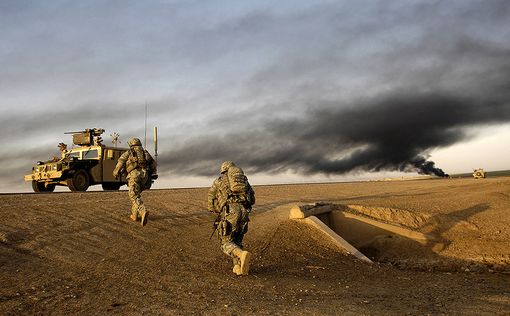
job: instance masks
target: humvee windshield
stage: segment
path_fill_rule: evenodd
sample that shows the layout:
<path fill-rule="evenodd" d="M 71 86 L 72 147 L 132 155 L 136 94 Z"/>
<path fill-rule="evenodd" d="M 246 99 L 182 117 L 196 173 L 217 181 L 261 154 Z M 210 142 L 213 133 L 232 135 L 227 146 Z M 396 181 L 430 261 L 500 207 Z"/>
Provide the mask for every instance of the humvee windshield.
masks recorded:
<path fill-rule="evenodd" d="M 84 151 L 83 154 L 83 158 L 81 159 L 94 159 L 98 158 L 98 150 L 96 149 L 92 150 Z"/>
<path fill-rule="evenodd" d="M 70 152 L 66 154 L 66 157 L 72 158 L 73 157 L 80 158 L 80 152 Z"/>

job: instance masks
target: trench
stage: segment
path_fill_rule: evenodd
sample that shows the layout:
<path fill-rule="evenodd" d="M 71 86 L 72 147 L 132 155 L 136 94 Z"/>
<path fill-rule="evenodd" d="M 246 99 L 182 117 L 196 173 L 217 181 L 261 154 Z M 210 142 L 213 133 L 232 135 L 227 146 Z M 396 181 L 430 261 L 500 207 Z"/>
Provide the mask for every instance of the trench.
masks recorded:
<path fill-rule="evenodd" d="M 419 269 L 449 271 L 457 271 L 462 270 L 466 263 L 441 256 L 441 252 L 445 247 L 445 240 L 438 235 L 421 233 L 418 229 L 426 223 L 429 218 L 403 210 L 395 210 L 386 208 L 368 207 L 356 205 L 325 204 L 319 203 L 292 207 L 289 218 L 303 221 L 319 229 L 334 243 L 343 250 L 355 256 L 359 259 L 370 263 L 374 262 L 390 264 L 404 269 Z"/>

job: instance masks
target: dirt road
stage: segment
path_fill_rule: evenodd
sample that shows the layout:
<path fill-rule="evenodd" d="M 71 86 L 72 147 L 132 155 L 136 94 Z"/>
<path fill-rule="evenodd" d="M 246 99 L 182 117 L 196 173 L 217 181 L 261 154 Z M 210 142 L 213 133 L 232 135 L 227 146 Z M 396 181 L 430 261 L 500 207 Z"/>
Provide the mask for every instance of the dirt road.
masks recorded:
<path fill-rule="evenodd" d="M 206 189 L 157 190 L 144 192 L 143 197 L 152 214 L 146 228 L 129 221 L 129 201 L 126 192 L 103 192 L 0 195 L 0 315 L 40 314 L 112 314 L 133 315 L 214 314 L 219 315 L 260 314 L 414 314 L 446 314 L 499 315 L 510 314 L 510 177 L 479 180 L 459 179 L 269 186 L 255 187 L 257 200 L 245 245 L 255 254 L 250 276 L 236 277 L 231 273 L 231 261 L 220 252 L 217 240 L 210 240 L 212 216 L 206 212 Z M 379 254 L 380 262 L 372 265 L 355 260 L 329 243 L 319 231 L 287 218 L 290 207 L 296 203 L 326 201 L 380 210 L 385 217 L 384 208 L 407 217 L 416 230 L 439 235 L 445 242 L 444 249 L 428 249 L 435 257 L 419 258 L 402 248 L 407 257 Z"/>

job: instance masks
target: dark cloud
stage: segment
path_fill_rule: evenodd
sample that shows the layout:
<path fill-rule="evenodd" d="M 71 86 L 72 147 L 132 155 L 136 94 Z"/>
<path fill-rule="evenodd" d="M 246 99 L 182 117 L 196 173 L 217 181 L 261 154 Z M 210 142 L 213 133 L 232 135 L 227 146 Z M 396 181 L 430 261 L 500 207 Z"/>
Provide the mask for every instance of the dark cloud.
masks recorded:
<path fill-rule="evenodd" d="M 269 120 L 261 126 L 238 126 L 237 130 L 219 139 L 213 136 L 206 136 L 188 141 L 160 159 L 160 163 L 164 169 L 169 169 L 173 172 L 200 175 L 213 175 L 222 160 L 236 160 L 242 166 L 253 172 L 275 173 L 290 170 L 306 174 L 314 173 L 339 174 L 355 170 L 371 171 L 392 170 L 415 172 L 426 174 L 444 175 L 443 171 L 436 167 L 433 162 L 427 160 L 427 152 L 435 148 L 448 146 L 466 138 L 464 128 L 475 125 L 500 123 L 510 121 L 510 105 L 505 98 L 481 99 L 444 94 L 413 94 L 396 92 L 386 96 L 381 96 L 369 101 L 351 104 L 349 108 L 331 105 L 315 110 L 311 110 L 301 119 L 291 119 Z M 230 123 L 226 115 L 226 124 Z"/>
<path fill-rule="evenodd" d="M 316 50 L 316 57 L 300 51 L 298 55 L 282 59 L 254 75 L 248 83 L 246 91 L 258 100 L 278 89 L 282 97 L 267 101 L 262 113 L 253 111 L 225 112 L 220 118 L 211 122 L 211 126 L 222 126 L 224 133 L 188 139 L 161 158 L 162 168 L 184 174 L 213 175 L 222 160 L 235 160 L 252 172 L 273 173 L 292 171 L 305 174 L 341 174 L 355 170 L 368 171 L 393 170 L 441 175 L 446 174 L 428 159 L 428 153 L 434 149 L 447 147 L 470 137 L 466 132 L 469 127 L 510 122 L 510 48 L 508 43 L 467 33 L 462 29 L 466 21 L 461 19 L 474 13 L 470 10 L 449 11 L 436 4 L 423 11 L 412 7 L 416 21 L 424 23 L 411 42 L 394 41 L 391 47 L 378 48 L 374 51 L 369 46 L 363 58 L 356 58 L 357 64 L 350 64 L 341 58 L 350 58 L 348 53 L 327 51 L 328 44 Z M 497 12 L 492 8 L 480 8 L 480 23 L 500 24 L 509 11 Z M 363 74 L 359 81 L 366 89 L 366 95 L 356 90 L 355 97 L 345 95 L 353 85 L 347 78 L 352 73 Z M 363 30 L 369 39 L 387 39 L 388 31 L 369 23 Z M 385 22 L 388 27 L 410 22 L 393 18 Z M 436 14 L 452 17 L 446 22 L 441 21 Z M 364 45 L 358 43 L 350 48 L 357 52 Z"/>

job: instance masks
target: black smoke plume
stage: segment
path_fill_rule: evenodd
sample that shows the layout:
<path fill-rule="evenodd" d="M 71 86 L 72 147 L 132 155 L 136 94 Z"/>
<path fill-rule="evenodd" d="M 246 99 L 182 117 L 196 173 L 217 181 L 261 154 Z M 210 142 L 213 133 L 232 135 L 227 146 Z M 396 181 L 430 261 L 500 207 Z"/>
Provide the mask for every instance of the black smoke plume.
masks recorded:
<path fill-rule="evenodd" d="M 202 175 L 214 175 L 222 160 L 235 160 L 241 166 L 252 172 L 276 173 L 290 171 L 306 174 L 341 174 L 353 171 L 400 171 L 443 176 L 448 175 L 428 159 L 427 153 L 432 149 L 448 146 L 465 139 L 468 135 L 466 129 L 472 126 L 510 121 L 510 106 L 505 95 L 486 98 L 457 96 L 452 94 L 422 93 L 393 93 L 386 96 L 377 96 L 372 100 L 350 105 L 323 104 L 319 107 L 308 110 L 302 118 L 268 119 L 262 123 L 243 121 L 243 115 L 249 117 L 249 112 L 231 117 L 227 113 L 223 118 L 223 125 L 237 128 L 221 136 L 207 135 L 189 140 L 184 144 L 174 145 L 174 149 L 160 160 L 162 167 L 176 173 Z"/>

